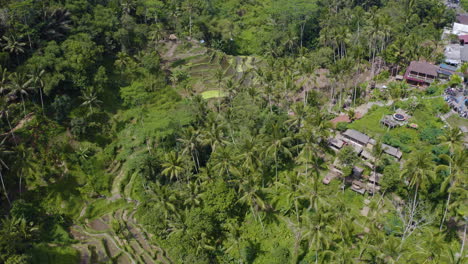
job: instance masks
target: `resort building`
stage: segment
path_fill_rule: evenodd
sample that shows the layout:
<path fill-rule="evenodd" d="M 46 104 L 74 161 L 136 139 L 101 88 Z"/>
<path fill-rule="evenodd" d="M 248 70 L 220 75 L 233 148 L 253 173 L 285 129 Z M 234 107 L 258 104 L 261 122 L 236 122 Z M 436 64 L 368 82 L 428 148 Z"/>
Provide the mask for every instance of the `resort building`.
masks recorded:
<path fill-rule="evenodd" d="M 358 131 L 352 129 L 348 129 L 342 134 L 344 138 L 349 140 L 352 142 L 362 146 L 366 146 L 369 142 L 371 138 L 368 136 Z"/>
<path fill-rule="evenodd" d="M 430 63 L 422 61 L 412 61 L 408 67 L 404 77 L 408 83 L 418 85 L 429 85 L 436 80 L 438 73 L 437 74 L 438 67 Z"/>

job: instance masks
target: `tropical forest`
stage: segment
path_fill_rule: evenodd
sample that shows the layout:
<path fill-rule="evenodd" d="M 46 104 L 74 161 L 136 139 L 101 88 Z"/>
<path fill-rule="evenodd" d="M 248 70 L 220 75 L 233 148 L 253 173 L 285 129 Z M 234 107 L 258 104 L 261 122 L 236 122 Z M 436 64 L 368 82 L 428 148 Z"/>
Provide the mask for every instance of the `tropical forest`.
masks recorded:
<path fill-rule="evenodd" d="M 182 263 L 199 264 L 234 263 L 242 264 L 373 263 L 468 263 L 467 227 L 468 217 L 468 49 L 463 42 L 468 41 L 468 3 L 452 0 L 0 0 L 0 264 Z"/>

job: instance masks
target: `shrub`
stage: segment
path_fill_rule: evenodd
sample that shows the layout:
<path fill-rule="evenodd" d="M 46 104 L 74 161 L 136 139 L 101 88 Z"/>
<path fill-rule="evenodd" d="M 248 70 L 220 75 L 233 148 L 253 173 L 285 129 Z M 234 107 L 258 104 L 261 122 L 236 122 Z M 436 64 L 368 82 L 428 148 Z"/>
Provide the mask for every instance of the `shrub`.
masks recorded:
<path fill-rule="evenodd" d="M 338 124 L 337 122 L 336 129 L 341 132 L 342 132 L 346 131 L 348 127 L 348 123 L 344 122 L 339 122 Z"/>
<path fill-rule="evenodd" d="M 421 140 L 429 143 L 433 145 L 439 144 L 440 143 L 440 139 L 439 141 L 438 137 L 443 134 L 443 132 L 441 129 L 430 127 L 426 128 L 425 128 L 421 131 L 420 138 Z"/>
<path fill-rule="evenodd" d="M 387 80 L 390 76 L 390 72 L 387 70 L 381 72 L 373 78 L 375 79 L 373 80 L 378 81 L 383 81 Z"/>

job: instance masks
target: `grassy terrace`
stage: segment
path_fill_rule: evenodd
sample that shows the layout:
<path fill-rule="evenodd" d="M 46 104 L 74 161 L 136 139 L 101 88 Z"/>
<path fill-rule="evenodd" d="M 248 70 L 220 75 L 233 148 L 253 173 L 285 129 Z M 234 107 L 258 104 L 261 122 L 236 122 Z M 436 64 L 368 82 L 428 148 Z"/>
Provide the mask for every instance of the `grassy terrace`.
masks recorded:
<path fill-rule="evenodd" d="M 442 132 L 444 123 L 436 116 L 445 111 L 445 103 L 442 98 L 437 98 L 433 99 L 422 99 L 418 101 L 413 101 L 409 100 L 395 103 L 395 109 L 400 108 L 404 109 L 412 116 L 409 122 L 417 124 L 419 128 L 416 130 L 405 126 L 391 129 L 379 124 L 383 116 L 394 113 L 394 106 L 386 107 L 378 107 L 374 106 L 363 118 L 352 123 L 348 127 L 362 132 L 367 134 L 375 139 L 382 138 L 383 142 L 402 149 L 402 151 L 407 153 L 421 148 L 421 146 L 428 146 L 437 144 L 437 138 Z"/>

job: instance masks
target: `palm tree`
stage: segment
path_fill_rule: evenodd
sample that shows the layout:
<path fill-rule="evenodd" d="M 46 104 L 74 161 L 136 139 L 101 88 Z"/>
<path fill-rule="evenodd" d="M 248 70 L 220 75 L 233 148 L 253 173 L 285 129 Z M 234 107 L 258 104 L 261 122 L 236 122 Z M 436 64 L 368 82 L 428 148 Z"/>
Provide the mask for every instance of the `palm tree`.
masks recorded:
<path fill-rule="evenodd" d="M 281 153 L 286 155 L 287 156 L 291 157 L 292 155 L 289 149 L 288 145 L 292 140 L 292 138 L 287 136 L 283 136 L 283 134 L 280 130 L 280 128 L 278 124 L 274 124 L 272 128 L 272 134 L 267 137 L 267 141 L 269 144 L 265 152 L 265 155 L 272 155 L 274 159 L 275 165 L 275 177 L 277 182 L 278 180 L 278 155 Z"/>
<path fill-rule="evenodd" d="M 9 87 L 9 83 L 8 85 L 9 79 L 9 74 L 6 68 L 5 68 L 0 65 L 0 94 L 3 95 L 5 91 L 7 91 Z"/>
<path fill-rule="evenodd" d="M 44 86 L 43 76 L 45 72 L 45 70 L 40 70 L 36 68 L 29 76 L 32 79 L 33 87 L 39 91 L 41 103 L 42 111 L 44 115 L 44 108 L 43 95 L 42 90 Z"/>
<path fill-rule="evenodd" d="M 438 138 L 442 141 L 442 145 L 447 145 L 451 154 L 450 155 L 453 153 L 455 147 L 460 146 L 463 142 L 464 135 L 463 134 L 459 128 L 451 128 L 447 130 L 446 130 L 444 134 Z"/>
<path fill-rule="evenodd" d="M 4 156 L 5 156 L 12 153 L 12 152 L 6 149 L 5 142 L 7 138 L 5 137 L 0 143 L 0 179 L 4 193 L 9 205 L 11 205 L 11 201 L 10 201 L 6 187 L 4 181 L 2 170 L 5 169 L 9 169 L 4 160 Z"/>
<path fill-rule="evenodd" d="M 82 106 L 87 107 L 85 106 L 89 107 L 90 113 L 93 114 L 94 107 L 99 107 L 100 104 L 102 104 L 102 101 L 98 99 L 96 92 L 95 93 L 94 88 L 88 88 L 82 91 L 82 95 L 80 97 L 83 101 Z"/>
<path fill-rule="evenodd" d="M 186 186 L 187 190 L 183 193 L 186 195 L 184 203 L 185 206 L 195 207 L 200 205 L 202 201 L 200 193 L 201 191 L 198 184 L 194 182 L 188 182 L 187 187 Z"/>
<path fill-rule="evenodd" d="M 212 160 L 214 164 L 212 168 L 217 171 L 218 171 L 219 175 L 220 176 L 225 173 L 231 181 L 233 175 L 239 175 L 239 172 L 234 161 L 232 157 L 232 154 L 227 147 L 219 147 L 212 155 Z"/>
<path fill-rule="evenodd" d="M 19 55 L 20 53 L 24 53 L 24 48 L 23 48 L 26 44 L 26 43 L 18 41 L 15 36 L 12 35 L 11 37 L 3 36 L 2 39 L 7 43 L 3 44 L 3 49 L 4 51 L 8 51 L 10 53 L 14 53 L 16 56 L 18 66 L 19 64 Z"/>
<path fill-rule="evenodd" d="M 242 195 L 238 202 L 246 205 L 250 208 L 252 215 L 256 221 L 259 221 L 263 228 L 263 224 L 261 218 L 258 213 L 260 210 L 264 210 L 269 207 L 262 197 L 263 195 L 261 191 L 257 188 L 255 184 L 248 180 L 246 180 L 240 186 L 239 190 L 242 194 Z"/>
<path fill-rule="evenodd" d="M 179 156 L 177 152 L 173 151 L 169 152 L 171 153 L 166 154 L 164 158 L 164 162 L 162 164 L 163 169 L 161 173 L 165 176 L 172 180 L 176 179 L 178 181 L 180 180 L 180 176 L 184 171 L 183 161 L 182 157 Z"/>
<path fill-rule="evenodd" d="M 256 171 L 261 165 L 261 162 L 259 156 L 260 152 L 259 139 L 258 137 L 247 136 L 237 145 L 239 154 L 237 158 L 240 162 L 242 167 L 252 172 Z"/>
<path fill-rule="evenodd" d="M 376 172 L 377 167 L 381 160 L 384 152 L 380 138 L 373 147 L 372 150 L 372 155 L 374 159 L 374 167 L 373 169 L 374 177 L 377 177 Z M 374 198 L 375 192 L 375 182 L 374 180 L 373 185 L 372 195 Z"/>
<path fill-rule="evenodd" d="M 461 149 L 457 149 L 457 151 L 449 156 L 444 154 L 440 156 L 441 159 L 447 162 L 450 166 L 442 165 L 437 166 L 436 171 L 448 171 L 449 173 L 448 177 L 446 177 L 444 181 L 441 185 L 441 192 L 448 192 L 447 200 L 442 220 L 440 226 L 440 230 L 442 230 L 443 225 L 445 222 L 446 216 L 449 209 L 451 200 L 452 194 L 458 186 L 461 178 L 465 175 L 467 167 L 468 161 L 468 151 Z"/>
<path fill-rule="evenodd" d="M 19 94 L 23 105 L 23 111 L 25 116 L 26 114 L 26 110 L 24 97 L 28 96 L 28 92 L 31 88 L 31 85 L 33 81 L 34 80 L 29 78 L 24 74 L 20 74 L 16 72 L 9 76 L 10 78 L 10 88 L 11 90 L 10 94 Z"/>
<path fill-rule="evenodd" d="M 191 126 L 186 129 L 182 132 L 182 137 L 176 140 L 179 142 L 183 145 L 183 149 L 182 154 L 184 154 L 189 153 L 191 156 L 194 163 L 195 169 L 198 173 L 199 167 L 200 169 L 199 154 L 199 150 L 200 146 L 201 136 L 199 131 L 195 129 Z"/>
<path fill-rule="evenodd" d="M 415 188 L 413 201 L 411 209 L 411 214 L 410 218 L 409 223 L 411 223 L 416 208 L 416 204 L 418 192 L 419 188 L 425 186 L 429 180 L 430 182 L 434 177 L 434 164 L 432 160 L 430 155 L 423 151 L 419 151 L 412 155 L 405 165 L 405 167 L 400 176 L 409 179 L 409 187 L 413 187 Z M 401 239 L 405 239 L 404 235 Z"/>
<path fill-rule="evenodd" d="M 178 215 L 177 210 L 175 203 L 178 200 L 176 194 L 170 190 L 165 186 L 161 185 L 158 181 L 157 183 L 152 184 L 151 188 L 147 190 L 151 193 L 151 199 L 147 202 L 155 202 L 158 209 L 164 214 L 165 220 L 168 220 L 170 215 Z"/>
<path fill-rule="evenodd" d="M 309 212 L 305 215 L 302 216 L 306 227 L 307 232 L 304 234 L 304 238 L 308 240 L 309 249 L 315 249 L 315 263 L 318 263 L 319 255 L 319 250 L 324 250 L 328 249 L 331 244 L 331 238 L 335 232 L 334 227 L 334 222 L 335 214 L 330 211 L 326 208 L 322 208 L 318 211 L 314 212 Z"/>

